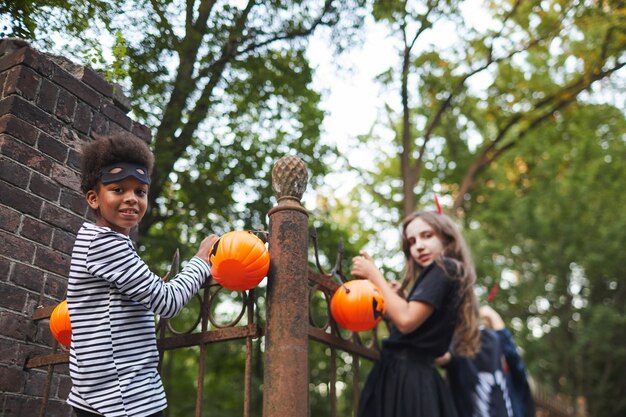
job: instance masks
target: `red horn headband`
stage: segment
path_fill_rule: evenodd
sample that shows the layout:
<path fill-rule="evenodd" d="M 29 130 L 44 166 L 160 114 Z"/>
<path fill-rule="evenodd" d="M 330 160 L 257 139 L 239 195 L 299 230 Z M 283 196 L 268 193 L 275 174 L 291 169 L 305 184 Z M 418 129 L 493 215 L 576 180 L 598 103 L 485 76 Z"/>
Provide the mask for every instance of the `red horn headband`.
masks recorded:
<path fill-rule="evenodd" d="M 442 209 L 439 202 L 438 196 L 435 194 L 434 198 L 437 210 L 436 208 L 436 210 L 438 214 L 442 214 Z"/>

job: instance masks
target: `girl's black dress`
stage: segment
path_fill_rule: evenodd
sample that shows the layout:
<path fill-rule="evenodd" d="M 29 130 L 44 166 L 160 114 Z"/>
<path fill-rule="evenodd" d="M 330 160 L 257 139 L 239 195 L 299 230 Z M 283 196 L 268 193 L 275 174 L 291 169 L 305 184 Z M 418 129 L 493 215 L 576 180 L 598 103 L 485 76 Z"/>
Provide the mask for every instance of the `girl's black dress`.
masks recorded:
<path fill-rule="evenodd" d="M 458 417 L 449 389 L 433 364 L 433 360 L 447 352 L 451 342 L 457 318 L 457 282 L 440 266 L 434 262 L 421 272 L 407 299 L 425 302 L 434 307 L 432 315 L 416 330 L 408 334 L 403 334 L 393 327 L 390 336 L 383 343 L 381 357 L 370 373 L 361 394 L 357 417 Z M 454 271 L 453 264 L 446 262 L 446 270 Z"/>

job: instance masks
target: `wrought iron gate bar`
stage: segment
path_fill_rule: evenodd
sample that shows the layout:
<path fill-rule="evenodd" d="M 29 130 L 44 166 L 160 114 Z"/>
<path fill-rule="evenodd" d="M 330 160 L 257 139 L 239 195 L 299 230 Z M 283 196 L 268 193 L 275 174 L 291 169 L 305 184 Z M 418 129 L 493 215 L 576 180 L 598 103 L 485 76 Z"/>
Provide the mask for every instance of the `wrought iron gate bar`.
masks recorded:
<path fill-rule="evenodd" d="M 196 346 L 203 344 L 244 338 L 249 337 L 256 338 L 262 336 L 263 332 L 257 324 L 249 324 L 249 325 L 213 330 L 200 333 L 187 334 L 168 337 L 157 341 L 158 349 L 168 350 L 187 347 Z"/>
<path fill-rule="evenodd" d="M 29 359 L 25 366 L 28 369 L 40 367 L 48 365 L 54 365 L 68 363 L 69 361 L 69 352 L 62 352 L 60 353 L 43 355 L 34 357 Z"/>
<path fill-rule="evenodd" d="M 309 337 L 317 341 L 325 344 L 331 347 L 337 348 L 370 360 L 378 360 L 380 355 L 379 351 L 351 341 L 347 341 L 336 336 L 330 334 L 321 329 L 310 326 L 308 331 Z"/>
<path fill-rule="evenodd" d="M 40 306 L 35 309 L 31 317 L 31 320 L 36 321 L 43 319 L 46 319 L 50 317 L 56 305 L 51 305 L 53 306 L 45 306 L 47 307 Z"/>
<path fill-rule="evenodd" d="M 313 282 L 321 286 L 325 290 L 330 293 L 331 296 L 338 289 L 340 285 L 329 275 L 325 275 L 309 269 L 308 274 L 308 279 Z"/>
<path fill-rule="evenodd" d="M 363 344 L 359 332 L 349 332 L 349 337 L 344 337 L 343 333 L 332 317 L 330 309 L 330 303 L 335 292 L 341 285 L 338 281 L 345 282 L 346 278 L 341 271 L 343 256 L 343 245 L 341 241 L 338 247 L 335 265 L 330 273 L 326 274 L 320 264 L 316 230 L 314 226 L 310 234 L 315 256 L 315 263 L 318 271 L 308 268 L 307 275 L 309 286 L 309 320 L 308 335 L 309 339 L 322 343 L 330 348 L 330 379 L 329 383 L 330 417 L 337 417 L 337 349 L 342 350 L 352 355 L 352 399 L 354 407 L 358 405 L 360 390 L 360 359 L 375 361 L 381 356 L 378 348 L 378 335 L 376 327 L 371 332 L 371 339 L 367 345 Z M 313 319 L 312 301 L 317 291 L 322 292 L 326 306 L 326 310 L 328 318 L 323 325 L 317 325 Z"/>

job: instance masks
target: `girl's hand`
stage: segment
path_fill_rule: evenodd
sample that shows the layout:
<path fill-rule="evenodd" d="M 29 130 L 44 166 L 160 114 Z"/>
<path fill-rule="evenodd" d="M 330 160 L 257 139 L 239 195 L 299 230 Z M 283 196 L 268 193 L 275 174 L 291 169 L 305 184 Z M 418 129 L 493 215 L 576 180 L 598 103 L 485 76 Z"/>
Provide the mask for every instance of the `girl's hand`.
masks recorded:
<path fill-rule="evenodd" d="M 480 307 L 479 312 L 480 317 L 484 321 L 486 326 L 494 330 L 501 330 L 505 328 L 505 324 L 502 318 L 494 309 L 487 305 Z"/>
<path fill-rule="evenodd" d="M 351 275 L 361 278 L 367 279 L 372 281 L 375 285 L 379 278 L 384 279 L 375 264 L 373 258 L 364 250 L 360 251 L 360 256 L 353 257 L 352 262 Z"/>
<path fill-rule="evenodd" d="M 208 263 L 209 263 L 209 253 L 215 243 L 220 237 L 214 234 L 210 234 L 209 236 L 203 239 L 201 243 L 195 256 L 198 257 Z"/>
<path fill-rule="evenodd" d="M 445 354 L 439 357 L 435 358 L 434 363 L 435 365 L 440 366 L 446 366 L 451 360 L 451 356 L 450 352 L 446 352 Z"/>

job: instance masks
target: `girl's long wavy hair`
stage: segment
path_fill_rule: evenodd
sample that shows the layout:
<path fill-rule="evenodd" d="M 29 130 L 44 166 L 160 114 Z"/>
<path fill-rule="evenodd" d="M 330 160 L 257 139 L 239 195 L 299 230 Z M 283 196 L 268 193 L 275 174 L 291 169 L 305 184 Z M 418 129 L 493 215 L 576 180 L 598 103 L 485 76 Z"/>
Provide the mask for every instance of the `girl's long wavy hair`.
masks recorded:
<path fill-rule="evenodd" d="M 474 290 L 476 275 L 470 252 L 458 228 L 447 215 L 431 211 L 422 211 L 413 213 L 406 217 L 402 224 L 402 248 L 406 263 L 401 290 L 405 291 L 416 280 L 423 268 L 412 258 L 410 251 L 410 244 L 406 236 L 406 229 L 409 223 L 418 218 L 429 224 L 442 242 L 444 249 L 441 256 L 435 260 L 448 274 L 458 282 L 458 291 L 456 300 L 451 301 L 457 303 L 458 317 L 453 338 L 453 348 L 456 354 L 472 357 L 477 353 L 480 347 L 480 338 L 478 308 L 478 303 Z M 446 267 L 447 262 L 453 262 L 454 268 Z"/>

